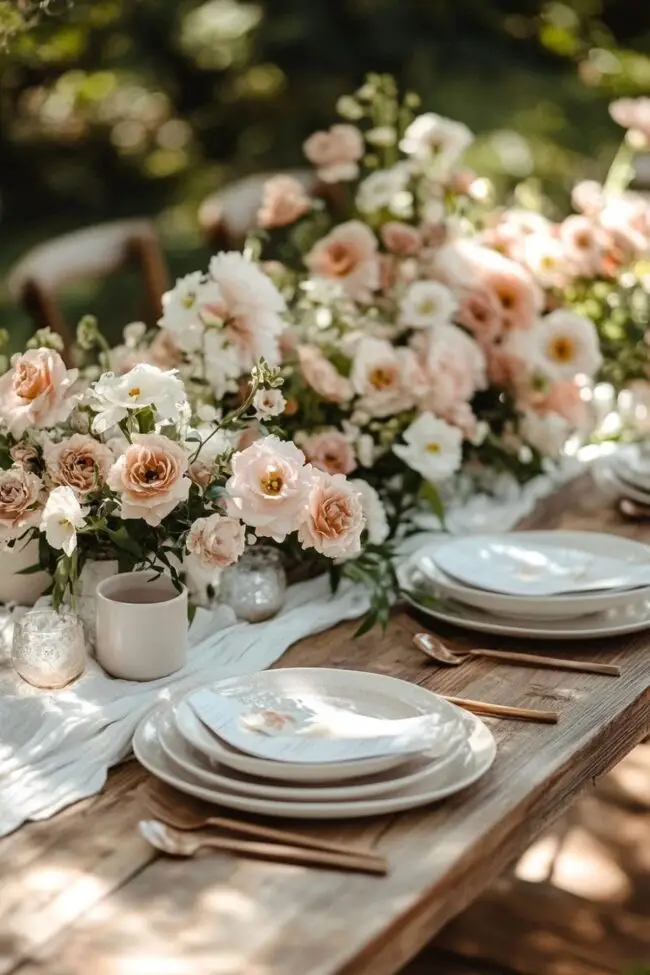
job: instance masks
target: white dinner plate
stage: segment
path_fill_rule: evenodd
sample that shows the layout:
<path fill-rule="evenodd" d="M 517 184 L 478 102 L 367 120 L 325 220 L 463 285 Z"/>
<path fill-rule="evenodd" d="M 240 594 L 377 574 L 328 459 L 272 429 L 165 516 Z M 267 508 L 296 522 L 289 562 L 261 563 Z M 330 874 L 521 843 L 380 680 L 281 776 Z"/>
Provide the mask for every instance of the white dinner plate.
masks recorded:
<path fill-rule="evenodd" d="M 569 594 L 572 587 L 623 574 L 630 563 L 650 562 L 650 551 L 646 546 L 612 535 L 586 532 L 538 531 L 534 532 L 518 532 L 457 538 L 436 549 L 434 555 L 435 564 L 448 576 L 470 586 L 489 592 L 529 597 L 556 597 L 561 594 Z"/>
<path fill-rule="evenodd" d="M 308 819 L 323 819 L 354 818 L 388 814 L 422 806 L 441 800 L 466 788 L 482 777 L 490 769 L 496 754 L 496 743 L 491 732 L 477 716 L 466 716 L 472 726 L 463 762 L 453 763 L 441 773 L 433 767 L 429 775 L 386 796 L 360 800 L 344 800 L 324 802 L 307 802 L 283 801 L 243 795 L 226 789 L 207 786 L 189 772 L 179 767 L 163 751 L 158 738 L 158 731 L 162 708 L 158 708 L 145 718 L 137 728 L 133 741 L 133 750 L 138 761 L 156 777 L 183 792 L 230 809 L 267 816 Z"/>
<path fill-rule="evenodd" d="M 282 800 L 308 801 L 353 800 L 385 795 L 411 785 L 430 775 L 434 767 L 440 775 L 453 763 L 464 765 L 468 746 L 466 740 L 462 740 L 443 758 L 427 757 L 425 753 L 385 773 L 334 786 L 303 786 L 252 779 L 222 765 L 213 763 L 189 745 L 177 730 L 173 719 L 172 706 L 167 704 L 161 711 L 157 726 L 158 738 L 163 750 L 175 764 L 209 787 L 222 788 L 245 795 Z M 474 728 L 463 715 L 463 724 L 466 729 L 466 738 Z"/>
<path fill-rule="evenodd" d="M 423 574 L 422 584 L 426 589 L 467 606 L 483 610 L 496 616 L 510 619 L 541 620 L 564 620 L 604 612 L 614 608 L 625 608 L 630 602 L 630 591 L 623 591 L 547 596 L 518 596 L 486 591 L 468 586 L 446 575 L 436 563 L 436 553 L 439 547 L 439 542 L 431 542 L 412 555 L 411 563 Z M 613 537 L 617 539 L 614 544 L 618 557 L 626 562 L 650 560 L 650 549 L 625 539 Z M 597 535 L 596 540 L 591 532 L 556 532 L 567 544 L 575 546 L 600 544 L 600 539 L 607 538 L 607 545 L 611 548 L 613 536 Z M 650 586 L 634 590 L 634 600 L 650 599 Z M 537 532 L 529 532 L 530 536 L 536 536 Z"/>
<path fill-rule="evenodd" d="M 650 494 L 650 455 L 643 452 L 639 444 L 629 444 L 620 446 L 610 459 L 611 469 L 619 473 L 622 478 L 647 494 Z"/>
<path fill-rule="evenodd" d="M 319 668 L 288 668 L 267 671 L 223 680 L 210 685 L 211 689 L 225 696 L 234 695 L 256 707 L 283 709 L 287 701 L 311 705 L 320 701 L 373 717 L 389 719 L 407 718 L 435 712 L 456 722 L 457 711 L 440 697 L 418 685 L 386 676 L 359 671 Z M 288 782 L 315 783 L 338 782 L 384 772 L 403 763 L 404 756 L 383 756 L 335 763 L 311 764 L 279 762 L 247 755 L 231 747 L 211 733 L 194 713 L 186 699 L 192 691 L 173 707 L 178 732 L 194 747 L 213 760 L 255 778 L 278 779 Z"/>

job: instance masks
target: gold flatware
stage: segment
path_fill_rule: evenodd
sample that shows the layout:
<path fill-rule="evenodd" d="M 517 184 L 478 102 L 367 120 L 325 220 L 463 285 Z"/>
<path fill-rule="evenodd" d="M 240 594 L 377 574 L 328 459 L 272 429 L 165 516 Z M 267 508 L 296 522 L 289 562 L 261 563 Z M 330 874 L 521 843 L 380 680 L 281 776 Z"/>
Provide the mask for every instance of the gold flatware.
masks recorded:
<path fill-rule="evenodd" d="M 480 716 L 489 716 L 504 719 L 551 724 L 556 724 L 559 719 L 558 714 L 554 712 L 501 705 L 485 702 L 471 700 L 445 695 L 439 695 L 447 701 L 457 706 Z"/>
<path fill-rule="evenodd" d="M 139 823 L 140 834 L 156 849 L 173 856 L 191 857 L 201 849 L 209 848 L 242 856 L 274 862 L 313 866 L 379 875 L 385 875 L 388 871 L 387 860 L 373 861 L 366 858 L 283 844 L 238 839 L 224 836 L 176 830 L 156 820 L 146 820 Z"/>
<path fill-rule="evenodd" d="M 139 793 L 141 799 L 148 812 L 157 820 L 179 830 L 191 831 L 207 827 L 213 827 L 241 837 L 262 840 L 352 857 L 381 865 L 386 863 L 385 858 L 371 850 L 347 844 L 340 844 L 288 830 L 275 828 L 229 817 L 212 815 L 210 807 L 188 797 L 180 797 L 174 790 L 162 783 L 152 781 L 144 784 Z"/>
<path fill-rule="evenodd" d="M 484 649 L 452 650 L 436 637 L 431 634 L 422 632 L 415 635 L 413 639 L 414 644 L 430 659 L 447 666 L 459 666 L 468 658 L 475 657 L 502 660 L 517 665 L 569 671 L 607 676 L 620 677 L 620 669 L 617 665 L 542 656 L 514 651 Z"/>

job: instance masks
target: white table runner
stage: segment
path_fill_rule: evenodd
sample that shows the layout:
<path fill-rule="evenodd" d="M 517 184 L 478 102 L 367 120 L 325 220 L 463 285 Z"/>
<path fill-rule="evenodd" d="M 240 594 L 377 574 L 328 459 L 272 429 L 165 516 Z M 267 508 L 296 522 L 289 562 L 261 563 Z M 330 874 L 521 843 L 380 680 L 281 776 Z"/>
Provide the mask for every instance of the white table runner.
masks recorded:
<path fill-rule="evenodd" d="M 13 614 L 5 609 L 0 622 L 0 836 L 6 835 L 28 820 L 45 819 L 74 802 L 100 792 L 110 768 L 129 754 L 132 736 L 141 717 L 160 700 L 206 682 L 268 668 L 296 641 L 325 630 L 341 621 L 361 617 L 369 606 L 363 587 L 346 583 L 332 596 L 326 576 L 290 587 L 284 610 L 273 619 L 259 624 L 237 623 L 228 607 L 218 607 L 214 613 L 199 610 L 190 634 L 189 660 L 181 672 L 157 681 L 141 683 L 112 679 L 92 660 L 82 678 L 68 688 L 50 693 L 32 688 L 15 674 L 9 660 Z M 454 534 L 508 530 L 533 510 L 537 501 L 580 472 L 580 466 L 574 461 L 556 474 L 537 478 L 522 489 L 508 490 L 500 500 L 480 495 L 447 515 L 447 530 Z M 403 554 L 409 554 L 431 537 L 426 531 L 409 539 Z"/>

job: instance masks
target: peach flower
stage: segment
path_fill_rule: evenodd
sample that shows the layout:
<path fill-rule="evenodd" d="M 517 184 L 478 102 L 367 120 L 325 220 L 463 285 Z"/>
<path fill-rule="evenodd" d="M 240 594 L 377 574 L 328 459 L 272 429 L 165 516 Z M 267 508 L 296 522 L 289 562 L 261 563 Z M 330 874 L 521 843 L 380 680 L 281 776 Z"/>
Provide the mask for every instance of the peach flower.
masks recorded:
<path fill-rule="evenodd" d="M 308 138 L 303 145 L 303 150 L 307 158 L 317 169 L 317 174 L 323 182 L 330 183 L 355 179 L 358 174 L 358 160 L 362 157 L 364 149 L 363 137 L 357 127 L 347 124 L 335 124 L 327 131 L 318 131 Z"/>
<path fill-rule="evenodd" d="M 574 429 L 584 429 L 588 421 L 589 412 L 587 405 L 582 398 L 580 389 L 573 381 L 559 381 L 552 384 L 544 393 L 539 392 L 531 394 L 530 405 L 540 413 L 553 413 L 562 417 L 570 423 Z"/>
<path fill-rule="evenodd" d="M 341 432 L 334 429 L 319 432 L 311 436 L 305 436 L 299 442 L 306 455 L 307 460 L 317 469 L 330 474 L 341 474 L 345 475 L 351 473 L 357 466 L 354 452 L 349 442 Z"/>
<path fill-rule="evenodd" d="M 292 442 L 284 442 L 275 436 L 268 436 L 257 441 L 244 450 L 235 454 L 232 459 L 232 474 L 226 485 L 231 513 L 255 529 L 258 535 L 270 537 L 281 543 L 291 531 L 296 530 L 303 517 L 313 477 L 313 468 L 305 466 L 305 455 Z"/>
<path fill-rule="evenodd" d="M 575 214 L 566 218 L 560 226 L 560 236 L 566 256 L 577 274 L 589 277 L 597 275 L 601 260 L 604 236 L 587 216 Z"/>
<path fill-rule="evenodd" d="M 627 130 L 636 149 L 646 149 L 650 144 L 650 98 L 646 97 L 624 98 L 616 100 L 609 105 L 610 114 L 614 121 Z"/>
<path fill-rule="evenodd" d="M 48 476 L 55 485 L 68 486 L 74 490 L 80 499 L 101 488 L 105 482 L 114 460 L 113 454 L 109 447 L 90 436 L 79 434 L 75 434 L 58 443 L 48 442 L 44 448 L 44 455 Z"/>
<path fill-rule="evenodd" d="M 361 398 L 358 406 L 374 417 L 384 417 L 413 407 L 418 393 L 427 387 L 427 378 L 412 349 L 403 347 L 396 348 L 386 340 L 368 337 L 362 339 L 358 344 L 352 366 L 351 381 L 353 389 Z"/>
<path fill-rule="evenodd" d="M 27 468 L 29 470 L 36 470 L 39 463 L 39 454 L 36 447 L 24 442 L 19 442 L 9 449 L 9 454 L 14 464 Z"/>
<path fill-rule="evenodd" d="M 43 485 L 39 477 L 20 465 L 15 465 L 8 469 L 0 471 L 0 543 L 5 543 L 20 536 L 29 528 L 37 525 L 41 517 Z"/>
<path fill-rule="evenodd" d="M 307 267 L 315 276 L 338 282 L 349 297 L 357 301 L 370 301 L 372 292 L 379 288 L 379 264 L 377 252 L 377 240 L 369 227 L 360 221 L 352 220 L 341 224 L 316 243 L 304 258 Z"/>
<path fill-rule="evenodd" d="M 429 387 L 420 400 L 421 408 L 449 421 L 461 403 L 468 403 L 477 391 L 486 387 L 486 363 L 484 355 L 476 341 L 455 325 L 441 324 L 429 334 L 426 349 L 426 371 L 430 381 Z"/>
<path fill-rule="evenodd" d="M 109 471 L 107 485 L 121 495 L 121 518 L 126 519 L 141 518 L 154 528 L 181 502 L 187 499 L 191 483 L 188 474 L 188 459 L 181 445 L 162 435 L 154 434 L 135 434 L 132 442 Z"/>
<path fill-rule="evenodd" d="M 417 254 L 423 244 L 420 232 L 414 227 L 400 221 L 389 221 L 382 226 L 380 233 L 382 240 L 387 249 L 396 255 L 403 257 Z"/>
<path fill-rule="evenodd" d="M 278 175 L 268 180 L 264 185 L 262 203 L 257 215 L 257 221 L 259 226 L 265 229 L 282 227 L 292 223 L 309 211 L 311 204 L 301 183 L 293 177 L 284 175 Z"/>
<path fill-rule="evenodd" d="M 501 335 L 501 321 L 500 308 L 494 296 L 488 292 L 477 289 L 473 289 L 465 294 L 456 313 L 456 320 L 472 333 L 480 344 L 493 341 Z"/>
<path fill-rule="evenodd" d="M 360 493 L 353 488 L 341 474 L 331 475 L 321 473 L 314 481 L 309 493 L 307 517 L 300 527 L 298 536 L 303 548 L 312 548 L 330 558 L 348 558 L 359 553 L 361 549 L 361 535 L 365 523 L 362 502 Z"/>
<path fill-rule="evenodd" d="M 222 569 L 236 562 L 245 550 L 245 526 L 237 519 L 216 513 L 206 518 L 199 518 L 193 524 L 189 532 L 186 543 L 187 551 L 196 557 L 202 567 L 208 569 Z"/>
<path fill-rule="evenodd" d="M 71 395 L 71 388 L 78 377 L 78 369 L 68 370 L 59 354 L 48 347 L 30 350 L 14 359 L 12 369 L 0 378 L 0 417 L 15 438 L 19 439 L 29 427 L 49 428 L 67 419 L 75 404 L 75 400 Z"/>
<path fill-rule="evenodd" d="M 332 364 L 316 346 L 302 345 L 297 349 L 300 368 L 305 382 L 324 399 L 333 403 L 341 403 L 350 399 L 353 394 L 349 380 L 339 374 Z"/>

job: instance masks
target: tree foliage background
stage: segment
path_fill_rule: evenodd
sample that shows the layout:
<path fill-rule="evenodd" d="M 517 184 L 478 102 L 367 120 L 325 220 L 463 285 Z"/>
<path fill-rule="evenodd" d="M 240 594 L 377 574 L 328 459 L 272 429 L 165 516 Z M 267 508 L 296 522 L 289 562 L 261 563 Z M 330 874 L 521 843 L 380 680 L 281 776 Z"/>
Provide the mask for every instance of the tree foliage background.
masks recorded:
<path fill-rule="evenodd" d="M 519 183 L 522 196 L 544 190 L 560 205 L 576 177 L 603 175 L 620 134 L 606 113 L 610 97 L 650 92 L 650 6 L 637 0 L 455 0 L 454 4 L 439 0 L 0 0 L 0 195 L 0 274 L 28 246 L 60 231 L 119 216 L 149 214 L 157 217 L 174 271 L 203 259 L 196 214 L 199 201 L 226 181 L 253 171 L 300 164 L 302 140 L 316 127 L 330 124 L 336 97 L 356 87 L 367 70 L 388 71 L 422 94 L 424 108 L 464 120 L 479 136 L 471 162 L 492 174 L 505 190 Z"/>

